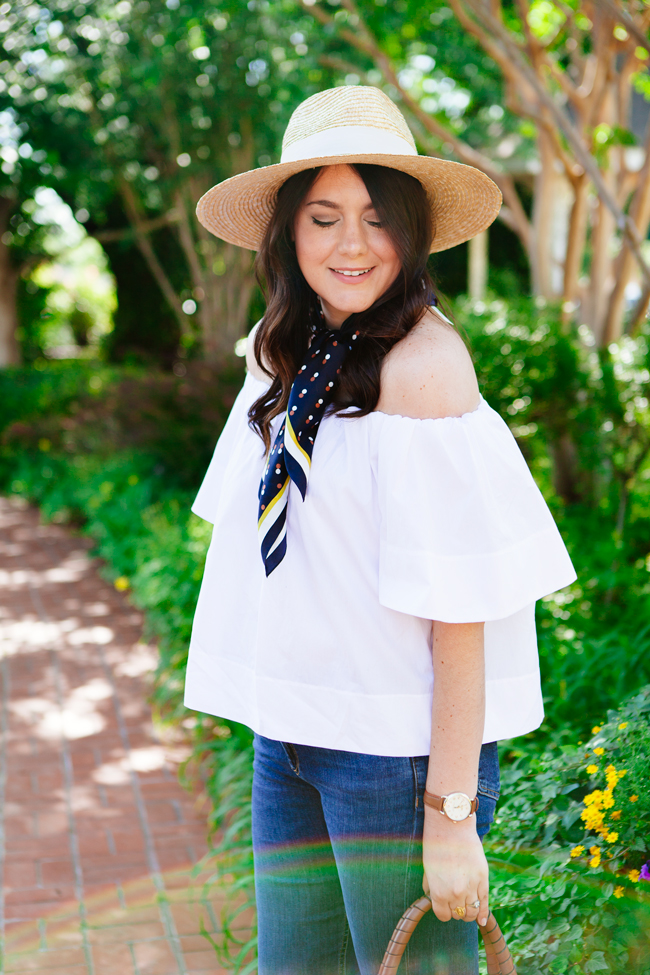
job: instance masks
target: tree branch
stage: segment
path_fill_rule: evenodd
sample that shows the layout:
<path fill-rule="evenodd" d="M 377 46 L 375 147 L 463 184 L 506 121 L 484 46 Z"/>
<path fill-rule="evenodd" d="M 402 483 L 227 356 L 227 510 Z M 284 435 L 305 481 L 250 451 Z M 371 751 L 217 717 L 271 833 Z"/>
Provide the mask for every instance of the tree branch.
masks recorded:
<path fill-rule="evenodd" d="M 479 5 L 476 0 L 467 0 L 468 4 L 476 15 L 499 37 L 507 48 L 511 57 L 536 93 L 541 104 L 546 107 L 567 140 L 577 160 L 591 178 L 600 198 L 614 216 L 618 228 L 627 238 L 645 282 L 650 286 L 650 269 L 641 252 L 641 242 L 635 224 L 621 209 L 610 191 L 594 158 L 584 145 L 580 135 L 566 114 L 547 91 L 531 67 L 525 60 L 518 46 L 512 42 L 506 29 Z"/>
<path fill-rule="evenodd" d="M 134 228 L 136 242 L 152 274 L 179 324 L 182 333 L 188 333 L 190 329 L 189 317 L 183 312 L 181 302 L 157 257 L 145 231 L 142 227 L 143 222 L 140 217 L 138 203 L 131 184 L 123 179 L 119 179 L 119 187 L 124 203 L 127 216 Z"/>
<path fill-rule="evenodd" d="M 183 197 L 186 195 L 181 188 L 176 191 L 175 198 L 175 209 L 181 214 L 178 223 L 178 229 L 179 239 L 187 261 L 193 283 L 194 289 L 203 288 L 204 282 L 204 272 L 197 251 L 196 242 L 192 233 L 192 229 Z"/>
<path fill-rule="evenodd" d="M 136 232 L 134 226 L 129 226 L 124 228 L 108 230 L 99 230 L 88 235 L 102 243 L 110 243 L 125 240 L 136 236 Z M 141 232 L 148 234 L 164 226 L 168 226 L 178 220 L 178 215 L 176 210 L 172 209 L 165 214 L 147 221 L 141 221 L 140 226 Z"/>
<path fill-rule="evenodd" d="M 634 38 L 639 46 L 643 47 L 645 50 L 650 51 L 650 41 L 637 24 L 633 17 L 629 14 L 627 10 L 612 0 L 595 0 L 596 5 L 607 11 L 616 20 L 622 24 L 625 28 Z"/>

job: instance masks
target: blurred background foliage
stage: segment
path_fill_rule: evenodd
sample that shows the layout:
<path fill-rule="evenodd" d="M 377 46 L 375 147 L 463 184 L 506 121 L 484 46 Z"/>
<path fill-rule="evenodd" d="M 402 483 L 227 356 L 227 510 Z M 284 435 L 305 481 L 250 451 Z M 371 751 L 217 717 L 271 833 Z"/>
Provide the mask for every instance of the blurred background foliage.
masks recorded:
<path fill-rule="evenodd" d="M 242 339 L 264 309 L 247 253 L 208 236 L 193 218 L 196 201 L 211 184 L 240 171 L 278 161 L 287 118 L 302 98 L 332 85 L 377 84 L 401 105 L 422 151 L 478 166 L 499 183 L 505 207 L 487 235 L 431 259 L 442 299 L 472 348 L 483 394 L 508 422 L 566 538 L 580 578 L 574 585 L 538 604 L 538 625 L 547 717 L 540 731 L 502 747 L 507 795 L 491 848 L 495 893 L 523 973 L 646 972 L 648 889 L 629 875 L 650 848 L 641 831 L 612 863 L 604 856 L 597 869 L 569 856 L 586 782 L 582 741 L 620 706 L 646 743 L 647 699 L 637 695 L 650 681 L 650 357 L 647 320 L 650 204 L 648 8 L 638 0 L 543 0 L 486 7 L 477 0 L 187 0 L 45 0 L 0 4 L 0 488 L 39 503 L 44 516 L 90 533 L 110 579 L 142 609 L 161 653 L 154 701 L 160 718 L 181 725 L 196 743 L 187 777 L 201 776 L 212 802 L 216 874 L 234 890 L 225 930 L 252 896 L 250 850 L 250 736 L 246 729 L 183 709 L 182 686 L 191 622 L 210 530 L 188 511 L 243 376 Z M 254 969 L 254 935 L 240 943 L 232 936 L 216 947 L 242 971 Z M 644 761 L 612 732 L 604 745 L 631 762 Z M 509 827 L 508 810 L 525 810 L 521 831 Z"/>

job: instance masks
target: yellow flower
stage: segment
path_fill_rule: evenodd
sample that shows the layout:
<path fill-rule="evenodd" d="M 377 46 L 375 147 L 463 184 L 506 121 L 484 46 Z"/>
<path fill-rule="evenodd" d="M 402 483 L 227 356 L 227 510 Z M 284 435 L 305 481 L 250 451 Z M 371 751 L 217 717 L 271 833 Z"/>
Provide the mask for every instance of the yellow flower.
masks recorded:
<path fill-rule="evenodd" d="M 584 797 L 583 802 L 586 806 L 593 806 L 597 809 L 601 808 L 603 804 L 605 793 L 603 790 L 596 789 L 593 792 L 588 794 Z"/>
<path fill-rule="evenodd" d="M 586 848 L 582 845 L 578 845 L 571 849 L 570 855 L 572 859 L 581 856 L 584 852 Z"/>
<path fill-rule="evenodd" d="M 603 802 L 602 804 L 604 809 L 610 809 L 615 804 L 614 799 L 610 790 L 606 790 L 604 794 Z"/>
<path fill-rule="evenodd" d="M 130 585 L 129 580 L 124 576 L 120 576 L 115 580 L 114 584 L 115 588 L 119 591 L 124 591 L 128 589 Z"/>
<path fill-rule="evenodd" d="M 606 834 L 605 838 L 607 842 L 612 843 L 613 843 L 617 840 L 619 835 L 618 832 L 611 831 Z"/>
<path fill-rule="evenodd" d="M 600 849 L 599 847 L 594 845 L 594 846 L 590 847 L 590 848 L 589 852 L 593 855 L 599 855 L 600 853 Z"/>
<path fill-rule="evenodd" d="M 623 778 L 627 773 L 627 770 L 620 770 L 618 773 L 618 778 L 619 780 Z"/>
<path fill-rule="evenodd" d="M 601 862 L 601 858 L 600 855 L 594 855 L 589 861 L 589 866 L 595 869 L 599 867 Z"/>
<path fill-rule="evenodd" d="M 616 898 L 620 898 L 624 896 L 624 888 L 621 886 L 617 886 L 614 891 L 614 895 Z"/>
<path fill-rule="evenodd" d="M 590 830 L 597 830 L 602 825 L 604 816 L 602 812 L 592 807 L 584 810 L 581 815 L 581 818 L 585 824 L 586 828 Z"/>
<path fill-rule="evenodd" d="M 583 798 L 583 802 L 586 807 L 581 814 L 581 818 L 585 824 L 587 829 L 598 831 L 603 825 L 604 818 L 603 807 L 606 805 L 613 805 L 614 803 L 610 793 L 603 792 L 602 790 L 595 790 Z"/>
<path fill-rule="evenodd" d="M 619 820 L 621 816 L 621 810 L 617 810 L 611 813 L 611 818 L 614 820 Z"/>
<path fill-rule="evenodd" d="M 596 734 L 601 730 L 601 726 L 594 726 L 592 729 L 592 734 Z"/>
<path fill-rule="evenodd" d="M 632 795 L 629 800 L 630 802 L 634 802 L 638 801 L 639 796 L 637 795 Z"/>
<path fill-rule="evenodd" d="M 626 721 L 621 723 L 618 725 L 619 730 L 623 730 L 628 726 L 628 722 Z M 623 889 L 621 888 L 616 888 L 619 889 Z M 623 895 L 618 895 L 621 896 Z"/>
<path fill-rule="evenodd" d="M 598 771 L 598 766 L 594 764 L 591 764 L 587 766 L 586 770 L 588 774 L 592 775 L 597 773 Z"/>
<path fill-rule="evenodd" d="M 640 872 L 637 870 L 630 870 L 628 876 L 630 880 L 634 883 L 638 882 L 640 878 Z"/>
<path fill-rule="evenodd" d="M 605 751 L 603 747 L 598 747 L 593 750 L 595 755 L 599 756 L 603 756 L 604 752 Z"/>

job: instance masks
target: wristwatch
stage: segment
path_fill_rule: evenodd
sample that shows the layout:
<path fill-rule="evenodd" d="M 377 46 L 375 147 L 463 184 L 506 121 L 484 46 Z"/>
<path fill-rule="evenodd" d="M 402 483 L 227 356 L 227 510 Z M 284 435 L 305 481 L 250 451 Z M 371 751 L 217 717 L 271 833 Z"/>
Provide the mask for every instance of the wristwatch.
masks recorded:
<path fill-rule="evenodd" d="M 477 811 L 479 804 L 478 796 L 471 800 L 465 793 L 459 792 L 455 792 L 451 793 L 446 796 L 439 796 L 429 793 L 425 788 L 424 797 L 425 804 L 439 811 L 442 815 L 446 815 L 452 822 L 458 823 L 464 821 Z"/>

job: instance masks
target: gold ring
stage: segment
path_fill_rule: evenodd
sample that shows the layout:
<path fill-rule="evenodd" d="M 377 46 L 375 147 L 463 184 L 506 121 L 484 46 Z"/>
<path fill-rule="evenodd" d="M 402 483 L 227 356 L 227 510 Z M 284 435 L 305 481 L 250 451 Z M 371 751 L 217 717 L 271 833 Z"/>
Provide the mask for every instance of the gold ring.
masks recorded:
<path fill-rule="evenodd" d="M 463 918 L 465 916 L 466 912 L 466 908 L 461 906 L 459 906 L 455 908 L 455 912 L 459 918 Z"/>

